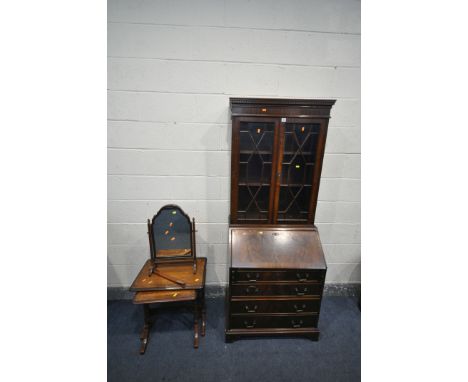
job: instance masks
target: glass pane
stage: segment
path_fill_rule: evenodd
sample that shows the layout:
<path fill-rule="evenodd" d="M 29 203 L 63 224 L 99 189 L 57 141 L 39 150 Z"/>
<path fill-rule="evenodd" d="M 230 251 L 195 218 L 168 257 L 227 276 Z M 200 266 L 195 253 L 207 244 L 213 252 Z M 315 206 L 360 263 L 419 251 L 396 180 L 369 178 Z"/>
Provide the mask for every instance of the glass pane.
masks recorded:
<path fill-rule="evenodd" d="M 281 179 L 279 199 L 278 218 L 278 222 L 290 221 L 303 222 L 307 221 L 315 161 L 320 124 L 316 123 L 288 123 L 284 124 L 285 130 L 284 149 L 281 172 Z"/>
<path fill-rule="evenodd" d="M 239 182 L 238 220 L 268 220 L 268 211 L 270 186 L 272 171 L 272 164 L 274 137 L 274 128 L 275 124 L 272 122 L 240 122 L 240 157 Z"/>

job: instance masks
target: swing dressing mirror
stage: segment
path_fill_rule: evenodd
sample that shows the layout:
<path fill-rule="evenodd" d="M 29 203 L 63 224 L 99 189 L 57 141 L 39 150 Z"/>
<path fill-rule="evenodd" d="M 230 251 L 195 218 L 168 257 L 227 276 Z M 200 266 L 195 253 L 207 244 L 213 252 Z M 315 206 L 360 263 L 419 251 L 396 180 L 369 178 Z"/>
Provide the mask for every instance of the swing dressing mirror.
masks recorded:
<path fill-rule="evenodd" d="M 177 205 L 166 205 L 161 208 L 151 221 L 148 218 L 148 232 L 150 244 L 151 259 L 155 264 L 166 262 L 195 262 L 196 255 L 195 242 L 195 218 L 191 222 L 188 215 Z"/>

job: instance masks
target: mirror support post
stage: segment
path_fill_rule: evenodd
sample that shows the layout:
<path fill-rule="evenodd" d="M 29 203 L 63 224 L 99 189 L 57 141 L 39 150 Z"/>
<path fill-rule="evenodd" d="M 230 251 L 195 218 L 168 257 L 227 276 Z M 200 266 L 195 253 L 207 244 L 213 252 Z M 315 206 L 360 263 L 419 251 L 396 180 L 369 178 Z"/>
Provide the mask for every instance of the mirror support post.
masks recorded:
<path fill-rule="evenodd" d="M 196 252 L 196 246 L 195 231 L 196 233 L 195 226 L 195 218 L 192 218 L 192 239 L 191 241 L 192 245 L 193 263 L 193 273 L 195 274 L 197 269 Z"/>

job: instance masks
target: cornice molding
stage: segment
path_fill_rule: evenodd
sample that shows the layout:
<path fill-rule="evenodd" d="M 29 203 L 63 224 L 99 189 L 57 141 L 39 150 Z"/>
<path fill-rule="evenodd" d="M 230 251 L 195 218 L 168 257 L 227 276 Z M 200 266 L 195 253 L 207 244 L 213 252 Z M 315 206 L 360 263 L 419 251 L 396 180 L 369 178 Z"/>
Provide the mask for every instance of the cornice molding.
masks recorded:
<path fill-rule="evenodd" d="M 291 99 L 269 98 L 230 98 L 230 103 L 231 107 L 235 105 L 274 105 L 278 106 L 285 105 L 305 106 L 310 107 L 326 107 L 330 108 L 335 104 L 336 100 L 316 99 Z"/>

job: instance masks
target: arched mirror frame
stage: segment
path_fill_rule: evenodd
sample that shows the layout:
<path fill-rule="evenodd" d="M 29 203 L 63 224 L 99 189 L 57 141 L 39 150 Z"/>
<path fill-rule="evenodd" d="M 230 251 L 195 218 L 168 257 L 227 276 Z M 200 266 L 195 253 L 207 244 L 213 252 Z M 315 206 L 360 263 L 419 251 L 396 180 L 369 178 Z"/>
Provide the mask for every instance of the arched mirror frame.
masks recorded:
<path fill-rule="evenodd" d="M 190 222 L 190 217 L 186 214 L 180 206 L 173 204 L 162 206 L 156 215 L 154 215 L 152 219 L 147 219 L 149 241 L 150 249 L 151 259 L 155 265 L 159 263 L 179 263 L 193 262 L 195 271 L 196 267 L 196 254 L 195 231 L 195 221 L 194 217 Z M 177 210 L 187 221 L 190 231 L 190 255 L 162 256 L 157 256 L 156 244 L 154 240 L 154 224 L 157 218 L 166 210 Z"/>

